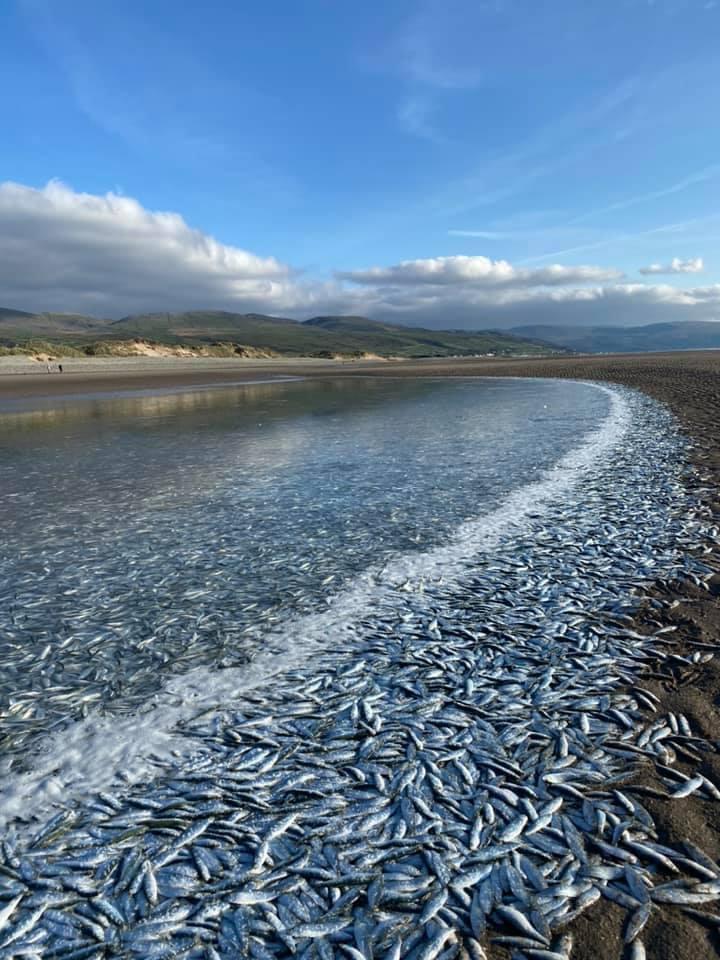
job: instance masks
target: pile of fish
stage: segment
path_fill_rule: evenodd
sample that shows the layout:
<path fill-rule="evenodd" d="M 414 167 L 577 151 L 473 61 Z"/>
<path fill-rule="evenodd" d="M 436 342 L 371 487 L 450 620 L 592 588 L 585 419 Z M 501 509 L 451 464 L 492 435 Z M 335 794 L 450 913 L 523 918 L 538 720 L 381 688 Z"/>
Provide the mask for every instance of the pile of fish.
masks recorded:
<path fill-rule="evenodd" d="M 0 958 L 218 957 L 423 960 L 482 960 L 491 941 L 528 960 L 565 960 L 572 956 L 572 920 L 603 897 L 626 909 L 628 956 L 643 958 L 642 932 L 656 905 L 674 905 L 691 913 L 720 897 L 720 866 L 688 841 L 675 849 L 660 843 L 652 817 L 628 782 L 650 763 L 676 803 L 693 792 L 718 801 L 718 784 L 677 770 L 675 759 L 712 751 L 682 715 L 660 715 L 657 698 L 642 683 L 643 669 L 675 654 L 669 627 L 645 634 L 632 628 L 641 588 L 655 582 L 706 584 L 714 569 L 697 557 L 705 550 L 709 560 L 720 533 L 688 497 L 681 476 L 682 446 L 665 411 L 628 392 L 633 418 L 629 434 L 608 459 L 579 474 L 572 493 L 508 530 L 496 545 L 468 560 L 463 582 L 406 582 L 384 595 L 352 630 L 331 638 L 321 656 L 279 672 L 265 686 L 183 724 L 177 735 L 189 745 L 173 759 L 158 760 L 151 783 L 116 787 L 47 815 L 31 808 L 8 829 L 0 852 Z M 712 655 L 703 649 L 683 659 L 692 667 Z"/>

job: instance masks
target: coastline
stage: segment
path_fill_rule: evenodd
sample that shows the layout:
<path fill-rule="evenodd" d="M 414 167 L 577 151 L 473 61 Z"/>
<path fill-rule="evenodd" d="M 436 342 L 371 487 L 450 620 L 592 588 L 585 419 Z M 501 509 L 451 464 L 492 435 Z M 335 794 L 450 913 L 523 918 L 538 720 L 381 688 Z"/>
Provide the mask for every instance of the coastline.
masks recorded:
<path fill-rule="evenodd" d="M 518 358 L 486 358 L 362 359 L 285 358 L 273 360 L 259 359 L 216 359 L 100 358 L 66 359 L 63 364 L 64 373 L 46 372 L 43 365 L 30 361 L 15 362 L 17 358 L 0 358 L 0 403 L 5 399 L 65 396 L 95 392 L 129 391 L 224 385 L 265 378 L 269 381 L 281 377 L 462 377 L 485 376 L 566 378 L 581 380 L 601 380 L 635 388 L 668 405 L 690 436 L 695 431 L 701 437 L 720 406 L 720 350 L 641 354 L 587 355 L 572 357 Z"/>
<path fill-rule="evenodd" d="M 687 481 L 709 515 L 720 516 L 720 426 L 720 351 L 687 353 L 541 359 L 389 361 L 213 361 L 201 371 L 193 360 L 180 371 L 175 360 L 158 369 L 154 360 L 132 371 L 112 360 L 97 371 L 66 372 L 61 375 L 29 374 L 0 376 L 0 399 L 83 395 L 91 391 L 131 391 L 141 389 L 176 389 L 218 386 L 274 377 L 419 376 L 495 376 L 554 377 L 606 381 L 638 389 L 669 407 L 689 441 L 688 458 L 697 473 Z M 717 597 L 720 593 L 720 576 L 710 580 L 707 591 L 685 583 L 674 585 L 661 584 L 647 593 L 635 621 L 640 632 L 670 625 L 678 629 L 670 635 L 679 655 L 716 646 L 720 625 Z M 720 700 L 720 665 L 712 660 L 699 671 L 680 661 L 671 668 L 666 663 L 642 683 L 659 698 L 658 714 L 684 713 L 697 733 L 716 747 L 720 739 L 720 720 L 714 707 Z M 716 803 L 691 795 L 678 804 L 659 795 L 666 790 L 649 765 L 642 777 L 630 781 L 623 789 L 642 800 L 659 827 L 661 842 L 675 844 L 689 838 L 716 860 L 720 855 L 720 817 Z M 654 911 L 643 937 L 650 958 L 716 956 L 718 938 L 713 929 L 687 917 L 677 906 Z M 575 936 L 574 959 L 623 956 L 622 930 L 626 912 L 603 899 L 579 918 L 571 928 Z M 678 760 L 677 768 L 689 773 L 698 769 L 720 784 L 720 754 L 704 753 L 700 764 Z M 493 960 L 509 956 L 504 950 L 493 948 L 488 953 Z M 710 556 L 704 560 L 717 566 L 718 558 Z"/>
<path fill-rule="evenodd" d="M 374 361 L 336 361 L 310 358 L 276 361 L 249 359 L 228 360 L 218 359 L 180 359 L 102 358 L 68 359 L 63 362 L 63 373 L 45 371 L 44 366 L 30 361 L 21 364 L 2 362 L 16 358 L 0 358 L 0 408 L 4 401 L 12 401 L 68 397 L 92 394 L 130 393 L 151 390 L 171 391 L 195 388 L 241 385 L 245 383 L 328 374 L 343 375 L 351 365 L 363 373 Z"/>

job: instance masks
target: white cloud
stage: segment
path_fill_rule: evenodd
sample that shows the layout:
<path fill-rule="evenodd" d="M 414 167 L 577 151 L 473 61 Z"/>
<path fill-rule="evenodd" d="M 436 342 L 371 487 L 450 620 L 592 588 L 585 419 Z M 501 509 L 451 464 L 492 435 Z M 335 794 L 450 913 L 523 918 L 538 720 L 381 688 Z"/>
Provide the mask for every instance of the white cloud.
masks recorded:
<path fill-rule="evenodd" d="M 583 266 L 571 267 L 555 265 L 537 269 L 518 269 L 505 260 L 492 260 L 483 256 L 458 256 L 451 256 L 405 261 L 391 267 L 375 267 L 364 270 L 340 272 L 338 277 L 360 284 L 396 286 L 424 284 L 441 285 L 467 284 L 488 287 L 533 287 L 616 280 L 623 276 L 622 271 L 594 266 Z"/>
<path fill-rule="evenodd" d="M 77 312 L 116 317 L 135 312 L 208 308 L 267 313 L 301 318 L 321 314 L 362 314 L 378 320 L 441 328 L 504 328 L 526 323 L 635 324 L 684 319 L 720 319 L 720 284 L 684 289 L 666 284 L 618 282 L 623 273 L 608 267 L 557 265 L 529 268 L 480 256 L 450 256 L 406 261 L 393 265 L 338 273 L 330 282 L 308 279 L 277 259 L 225 244 L 188 225 L 179 214 L 146 210 L 136 199 L 110 194 L 101 196 L 79 193 L 54 181 L 40 190 L 14 183 L 0 184 L 0 307 Z"/>
<path fill-rule="evenodd" d="M 111 193 L 101 196 L 75 192 L 60 182 L 51 182 L 41 190 L 6 181 L 0 185 L 0 287 L 4 299 L 13 306 L 41 298 L 51 309 L 79 310 L 153 309 L 162 305 L 255 299 L 264 302 L 282 298 L 283 291 L 293 282 L 292 270 L 272 257 L 261 257 L 237 247 L 224 245 L 205 233 L 191 228 L 177 213 L 147 211 L 137 200 Z"/>
<path fill-rule="evenodd" d="M 427 285 L 374 292 L 365 312 L 377 319 L 391 322 L 459 329 L 505 328 L 528 324 L 610 325 L 627 326 L 687 320 L 720 320 L 720 284 L 683 290 L 669 285 L 651 285 L 639 283 L 573 287 L 479 288 L 475 286 L 441 287 Z"/>
<path fill-rule="evenodd" d="M 639 272 L 644 275 L 660 275 L 698 273 L 703 271 L 704 267 L 703 259 L 699 257 L 686 260 L 674 257 L 669 264 L 652 264 L 646 267 L 640 268 Z"/>

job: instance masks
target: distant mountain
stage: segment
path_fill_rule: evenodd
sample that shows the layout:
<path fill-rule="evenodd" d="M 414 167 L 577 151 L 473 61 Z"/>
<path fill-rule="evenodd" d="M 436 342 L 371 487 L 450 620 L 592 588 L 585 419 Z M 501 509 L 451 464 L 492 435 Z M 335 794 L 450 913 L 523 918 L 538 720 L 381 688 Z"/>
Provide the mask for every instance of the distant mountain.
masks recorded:
<path fill-rule="evenodd" d="M 197 310 L 173 313 L 159 312 L 131 315 L 115 321 L 74 314 L 34 313 L 0 306 L 0 346 L 10 346 L 33 340 L 60 342 L 83 349 L 99 341 L 108 346 L 103 352 L 112 352 L 110 344 L 117 341 L 142 339 L 170 345 L 238 345 L 289 356 L 376 355 L 405 357 L 541 354 L 558 352 L 608 353 L 720 348 L 720 322 L 688 321 L 632 327 L 609 326 L 525 325 L 501 331 L 437 330 L 375 321 L 363 316 L 318 316 L 302 321 L 267 315 L 216 310 Z"/>
<path fill-rule="evenodd" d="M 375 352 L 402 356 L 443 356 L 483 354 L 491 352 L 542 353 L 555 349 L 553 345 L 527 338 L 519 337 L 507 332 L 484 331 L 436 330 L 412 326 L 386 324 L 363 317 L 351 316 L 320 316 L 305 321 L 303 326 L 317 328 L 359 343 L 375 342 Z"/>
<path fill-rule="evenodd" d="M 694 321 L 684 321 L 673 323 L 662 323 L 633 327 L 596 326 L 584 327 L 557 325 L 526 325 L 512 328 L 511 332 L 521 337 L 536 338 L 556 344 L 577 352 L 596 353 L 666 351 L 693 349 L 720 348 L 720 322 Z"/>
<path fill-rule="evenodd" d="M 317 316 L 304 321 L 252 313 L 243 314 L 217 310 L 198 310 L 174 313 L 160 312 L 132 315 L 114 321 L 73 314 L 34 313 L 0 307 L 0 346 L 18 344 L 32 340 L 61 342 L 83 348 L 101 341 L 110 353 L 112 342 L 140 339 L 171 345 L 196 345 L 223 344 L 238 345 L 288 356 L 375 355 L 409 357 L 540 354 L 571 351 L 587 353 L 638 352 L 689 349 L 720 348 L 720 322 L 696 322 L 660 323 L 638 327 L 546 325 L 522 325 L 506 331 L 437 330 L 380 322 L 361 316 Z"/>
<path fill-rule="evenodd" d="M 34 314 L 8 308 L 0 308 L 0 323 L 6 320 L 20 320 L 23 318 L 30 318 L 34 316 Z"/>
<path fill-rule="evenodd" d="M 32 314 L 0 309 L 0 343 L 10 344 L 35 339 L 62 341 L 77 346 L 87 346 L 101 340 L 108 348 L 113 342 L 141 339 L 172 345 L 226 343 L 272 351 L 288 356 L 374 355 L 416 357 L 492 354 L 512 355 L 557 353 L 557 348 L 505 332 L 483 331 L 442 331 L 379 323 L 363 317 L 316 317 L 304 322 L 284 318 L 254 314 L 239 314 L 226 311 L 192 311 L 177 313 L 152 313 L 130 316 L 114 321 L 59 314 Z"/>
<path fill-rule="evenodd" d="M 385 356 L 430 356 L 469 355 L 492 352 L 515 353 L 541 353 L 553 349 L 544 344 L 531 343 L 508 333 L 423 330 L 419 328 L 385 324 L 356 316 L 331 316 L 315 317 L 303 322 L 258 314 L 239 314 L 223 311 L 191 311 L 177 314 L 149 314 L 127 317 L 112 323 L 109 328 L 113 336 L 139 336 L 166 341 L 231 341 L 259 348 L 272 349 L 285 355 L 377 354 Z"/>
<path fill-rule="evenodd" d="M 35 314 L 7 308 L 0 308 L 0 340 L 7 342 L 35 338 L 53 339 L 68 336 L 83 336 L 95 330 L 103 330 L 107 322 L 79 315 L 52 313 L 43 313 Z"/>
<path fill-rule="evenodd" d="M 119 338 L 141 337 L 169 343 L 229 341 L 250 346 L 276 350 L 281 353 L 300 355 L 312 353 L 327 348 L 325 338 L 305 329 L 303 325 L 291 319 L 255 314 L 240 314 L 224 311 L 188 311 L 180 313 L 154 313 L 129 316 L 109 324 L 104 333 L 105 337 Z"/>

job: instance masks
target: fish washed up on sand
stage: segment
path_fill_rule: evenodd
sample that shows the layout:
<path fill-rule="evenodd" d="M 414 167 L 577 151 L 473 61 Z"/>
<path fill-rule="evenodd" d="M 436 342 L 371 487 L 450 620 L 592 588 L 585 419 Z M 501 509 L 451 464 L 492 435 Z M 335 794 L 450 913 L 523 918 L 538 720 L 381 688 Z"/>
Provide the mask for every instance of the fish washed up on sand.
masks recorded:
<path fill-rule="evenodd" d="M 145 784 L 132 769 L 113 771 L 114 785 L 52 813 L 30 772 L 0 790 L 0 810 L 8 818 L 0 861 L 0 957 L 286 957 L 415 960 L 483 958 L 490 940 L 529 960 L 559 960 L 572 956 L 571 921 L 602 897 L 626 909 L 627 956 L 643 957 L 642 931 L 657 905 L 670 905 L 712 925 L 720 922 L 706 907 L 720 898 L 720 866 L 694 845 L 664 846 L 631 776 L 651 764 L 675 804 L 696 792 L 720 800 L 719 787 L 700 773 L 681 773 L 676 760 L 699 760 L 716 745 L 703 741 L 683 715 L 660 715 L 654 695 L 642 684 L 643 671 L 680 659 L 690 670 L 713 654 L 701 645 L 690 655 L 675 653 L 672 631 L 661 627 L 644 635 L 631 627 L 639 591 L 650 583 L 685 580 L 699 587 L 715 572 L 699 556 L 718 542 L 718 532 L 682 486 L 682 444 L 666 411 L 629 391 L 613 391 L 621 428 L 563 474 L 545 501 L 539 496 L 492 538 L 457 543 L 454 567 L 447 551 L 409 576 L 384 585 L 358 618 L 340 631 L 330 606 L 327 639 L 301 664 L 282 665 L 282 626 L 267 639 L 278 659 L 263 683 L 217 697 L 205 688 L 174 729 L 173 756 L 135 758 Z M 214 681 L 209 672 L 193 679 L 194 691 Z M 62 765 L 45 773 L 64 787 Z M 286 625 L 303 637 L 303 620 Z"/>

